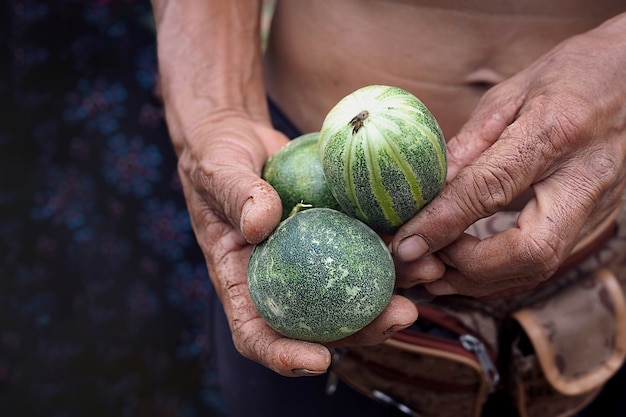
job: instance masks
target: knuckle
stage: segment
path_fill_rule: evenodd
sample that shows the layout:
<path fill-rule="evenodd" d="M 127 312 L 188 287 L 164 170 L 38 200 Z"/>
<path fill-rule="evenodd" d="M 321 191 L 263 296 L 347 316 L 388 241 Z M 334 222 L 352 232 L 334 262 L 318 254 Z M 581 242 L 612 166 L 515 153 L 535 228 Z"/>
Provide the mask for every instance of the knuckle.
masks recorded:
<path fill-rule="evenodd" d="M 565 175 L 564 179 L 565 183 L 571 191 L 569 196 L 576 201 L 578 206 L 584 207 L 588 211 L 592 210 L 598 204 L 621 188 L 620 184 L 623 180 L 624 173 L 616 155 L 611 152 L 607 149 L 595 149 L 590 151 L 583 157 L 578 159 L 579 162 L 570 166 L 563 170 Z"/>
<path fill-rule="evenodd" d="M 593 151 L 589 157 L 585 171 L 589 172 L 595 184 L 602 190 L 610 188 L 619 180 L 623 167 L 616 159 L 616 155 L 607 149 L 604 148 Z"/>
<path fill-rule="evenodd" d="M 202 158 L 196 165 L 190 175 L 194 183 L 203 190 L 211 192 L 213 190 L 218 188 L 220 177 L 220 170 L 213 160 L 206 158 Z"/>
<path fill-rule="evenodd" d="M 266 347 L 258 335 L 254 334 L 247 334 L 238 330 L 237 332 L 233 332 L 233 342 L 238 353 L 248 359 L 255 361 L 259 361 L 266 356 Z"/>
<path fill-rule="evenodd" d="M 550 98 L 543 96 L 536 99 L 534 108 L 529 113 L 532 122 L 529 126 L 532 132 L 528 132 L 535 138 L 535 144 L 540 152 L 549 156 L 565 153 L 572 149 L 572 144 L 593 136 L 593 130 L 597 123 L 596 117 L 593 113 L 588 111 L 588 103 L 581 97 L 571 92 L 566 95 L 557 95 Z"/>
<path fill-rule="evenodd" d="M 264 337 L 262 332 L 254 331 L 253 320 L 243 321 L 234 320 L 231 324 L 231 329 L 233 342 L 237 351 L 243 356 L 249 359 L 257 361 L 266 357 L 269 343 Z"/>
<path fill-rule="evenodd" d="M 210 158 L 202 158 L 188 174 L 196 191 L 201 197 L 205 205 L 213 209 L 216 214 L 223 220 L 228 222 L 233 225 L 238 225 L 240 214 L 239 210 L 249 193 L 245 177 L 231 166 L 222 162 L 216 161 Z"/>
<path fill-rule="evenodd" d="M 561 264 L 565 257 L 562 239 L 555 234 L 550 232 L 534 236 L 528 239 L 525 250 L 522 256 L 521 262 L 528 267 L 529 273 L 539 274 L 547 278 L 555 272 Z"/>
<path fill-rule="evenodd" d="M 512 200 L 516 194 L 517 188 L 515 181 L 511 173 L 506 168 L 511 165 L 505 162 L 497 165 L 485 165 L 478 166 L 478 170 L 473 175 L 467 172 L 463 174 L 460 188 L 460 199 L 463 201 L 468 212 L 475 217 L 484 217 L 492 214 L 507 206 Z"/>

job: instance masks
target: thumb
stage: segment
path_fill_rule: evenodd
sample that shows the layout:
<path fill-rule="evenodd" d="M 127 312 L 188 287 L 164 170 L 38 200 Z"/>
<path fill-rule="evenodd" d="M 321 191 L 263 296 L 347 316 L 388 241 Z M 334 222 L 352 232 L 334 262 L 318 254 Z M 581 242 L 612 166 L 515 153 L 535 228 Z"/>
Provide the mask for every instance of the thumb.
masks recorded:
<path fill-rule="evenodd" d="M 229 166 L 221 166 L 212 165 L 209 171 L 202 172 L 210 181 L 205 180 L 201 182 L 208 185 L 204 189 L 205 199 L 220 218 L 227 220 L 234 229 L 238 229 L 240 233 L 248 243 L 253 244 L 259 243 L 269 235 L 280 221 L 282 214 L 282 204 L 278 193 L 266 182 L 261 178 L 254 168 L 249 166 L 241 161 L 232 160 Z M 223 158 L 225 153 L 220 154 Z"/>
<path fill-rule="evenodd" d="M 208 227 L 216 218 L 227 223 L 234 229 L 238 230 L 247 242 L 253 244 L 259 243 L 272 232 L 282 217 L 282 205 L 278 193 L 259 176 L 267 157 L 267 152 L 264 146 L 258 141 L 255 133 L 245 129 L 219 131 L 215 128 L 212 133 L 195 142 L 194 147 L 184 151 L 179 159 L 179 170 L 189 209 L 199 229 Z"/>
<path fill-rule="evenodd" d="M 448 245 L 460 237 L 467 227 L 479 218 L 492 213 L 481 198 L 485 196 L 484 189 L 495 188 L 502 185 L 499 178 L 494 178 L 494 174 L 484 163 L 471 165 L 474 161 L 493 150 L 493 146 L 515 120 L 524 102 L 525 96 L 517 87 L 517 83 L 510 80 L 498 85 L 486 92 L 467 122 L 456 135 L 447 142 L 448 170 L 447 183 L 442 192 L 396 232 L 390 246 L 392 252 L 400 262 L 413 262 Z"/>
<path fill-rule="evenodd" d="M 243 202 L 241 206 L 239 222 L 239 228 L 242 235 L 249 243 L 254 244 L 261 242 L 272 232 L 281 219 L 282 213 L 282 206 L 280 198 L 275 190 L 266 182 L 257 177 L 249 183 L 247 192 L 243 194 Z"/>
<path fill-rule="evenodd" d="M 253 172 L 253 176 L 247 183 L 247 193 L 243 193 L 244 200 L 239 211 L 240 215 L 238 224 L 241 233 L 248 242 L 254 244 L 261 242 L 273 231 L 281 219 L 283 211 L 280 197 L 272 186 L 260 178 L 258 174 Z M 289 140 L 281 133 L 268 126 L 259 126 L 256 133 L 263 141 L 263 148 L 259 151 L 262 163 L 257 166 L 263 166 L 266 160 L 267 153 L 272 154 L 287 144 Z"/>

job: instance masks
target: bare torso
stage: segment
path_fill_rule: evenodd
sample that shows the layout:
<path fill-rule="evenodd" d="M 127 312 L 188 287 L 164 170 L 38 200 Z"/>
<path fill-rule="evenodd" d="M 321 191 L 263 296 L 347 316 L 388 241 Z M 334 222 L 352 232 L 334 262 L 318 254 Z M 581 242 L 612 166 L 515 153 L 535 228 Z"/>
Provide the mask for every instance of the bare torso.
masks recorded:
<path fill-rule="evenodd" d="M 386 0 L 278 0 L 265 60 L 265 76 L 269 95 L 302 132 L 319 131 L 324 116 L 340 98 L 362 86 L 370 84 L 386 84 L 400 86 L 412 92 L 426 104 L 438 119 L 447 138 L 451 136 L 462 126 L 484 91 L 490 86 L 512 76 L 566 38 L 593 28 L 626 8 L 624 1 L 600 0 L 547 1 L 543 0 L 518 1 L 478 0 Z"/>

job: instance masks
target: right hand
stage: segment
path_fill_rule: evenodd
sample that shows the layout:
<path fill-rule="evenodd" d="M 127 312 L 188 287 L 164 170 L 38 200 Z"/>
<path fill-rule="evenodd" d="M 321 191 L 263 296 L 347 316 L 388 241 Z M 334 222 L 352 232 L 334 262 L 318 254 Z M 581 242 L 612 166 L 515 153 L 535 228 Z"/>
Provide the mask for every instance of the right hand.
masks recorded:
<path fill-rule="evenodd" d="M 284 338 L 268 326 L 255 309 L 249 296 L 247 284 L 247 266 L 253 245 L 262 241 L 273 231 L 280 221 L 282 210 L 279 196 L 271 186 L 261 179 L 260 174 L 267 157 L 288 142 L 287 138 L 266 123 L 252 120 L 237 114 L 214 114 L 193 129 L 186 129 L 190 137 L 174 142 L 187 144 L 178 148 L 179 160 L 179 171 L 191 220 L 199 245 L 205 256 L 209 273 L 228 320 L 236 348 L 242 355 L 286 376 L 318 375 L 326 372 L 331 362 L 331 355 L 328 348 L 320 344 Z M 332 345 L 340 346 L 374 344 L 381 342 L 397 331 L 410 325 L 417 317 L 416 307 L 409 300 L 395 295 L 386 310 L 372 323 L 358 333 Z"/>

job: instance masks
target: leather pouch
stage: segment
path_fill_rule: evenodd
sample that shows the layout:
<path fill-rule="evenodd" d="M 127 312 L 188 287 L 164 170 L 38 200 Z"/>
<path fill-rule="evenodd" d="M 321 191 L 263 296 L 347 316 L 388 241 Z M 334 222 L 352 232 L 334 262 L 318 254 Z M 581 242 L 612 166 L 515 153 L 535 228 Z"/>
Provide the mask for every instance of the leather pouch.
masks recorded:
<path fill-rule="evenodd" d="M 333 365 L 332 371 L 348 385 L 365 395 L 393 406 L 410 416 L 442 417 L 446 416 L 465 417 L 476 417 L 480 415 L 483 403 L 498 381 L 499 377 L 491 356 L 478 336 L 471 333 L 456 320 L 442 312 L 425 306 L 420 306 L 420 315 L 415 325 L 395 334 L 389 341 L 376 346 L 351 348 L 343 352 Z"/>
<path fill-rule="evenodd" d="M 626 303 L 623 290 L 614 274 L 607 269 L 599 269 L 548 298 L 515 312 L 512 317 L 519 330 L 512 345 L 510 374 L 513 386 L 512 393 L 522 417 L 547 416 L 558 417 L 571 415 L 585 406 L 593 399 L 605 383 L 623 364 L 626 353 Z"/>

